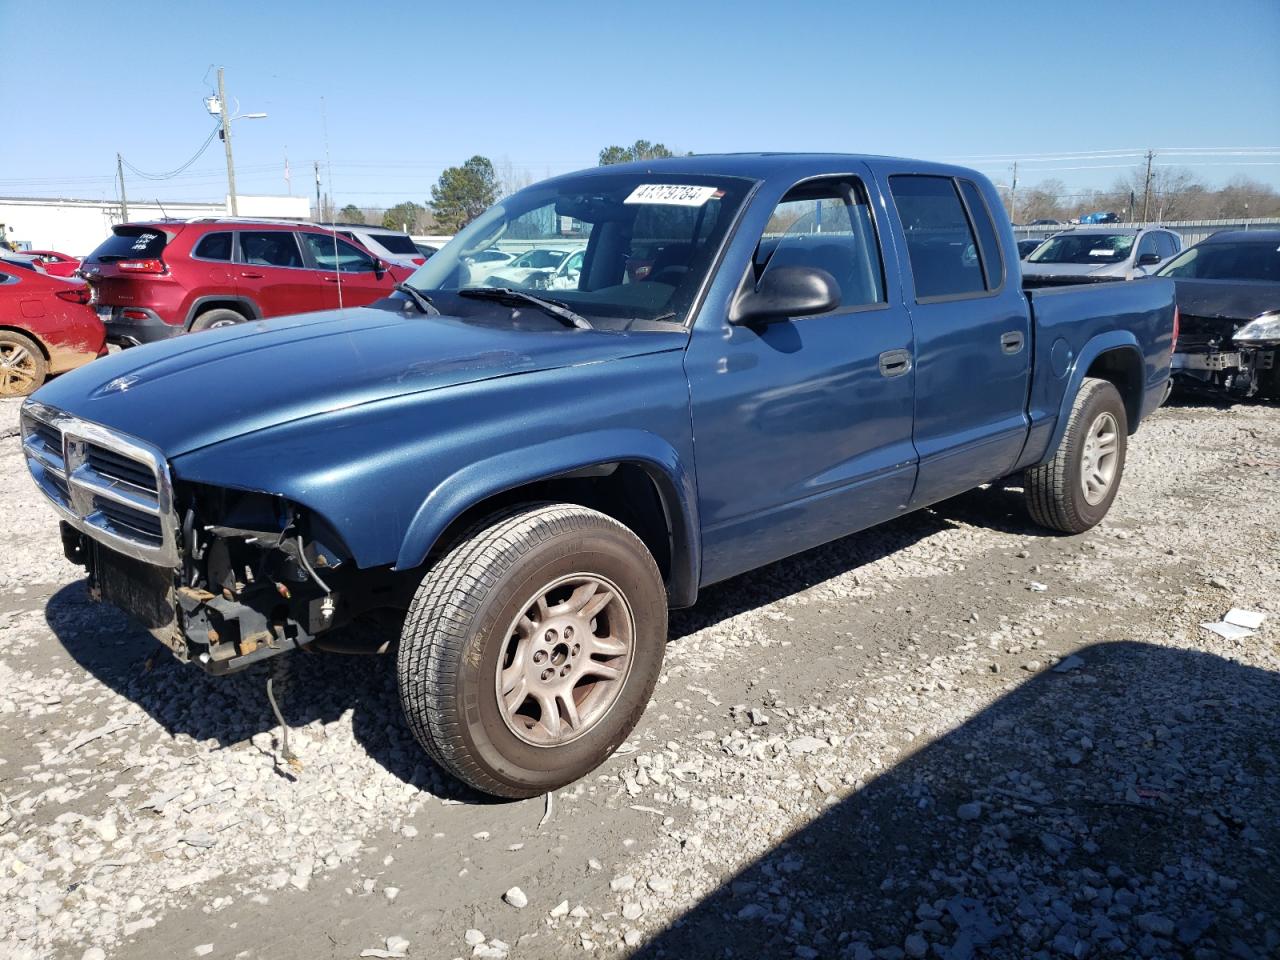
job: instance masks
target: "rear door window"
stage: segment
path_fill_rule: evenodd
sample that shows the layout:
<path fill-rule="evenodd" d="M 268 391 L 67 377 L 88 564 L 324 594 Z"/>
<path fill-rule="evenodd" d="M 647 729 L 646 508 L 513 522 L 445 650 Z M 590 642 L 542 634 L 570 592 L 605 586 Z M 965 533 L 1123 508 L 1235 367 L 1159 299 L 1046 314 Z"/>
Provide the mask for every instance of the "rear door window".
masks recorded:
<path fill-rule="evenodd" d="M 159 259 L 167 243 L 167 237 L 164 231 L 157 228 L 137 227 L 114 227 L 112 235 L 103 242 L 91 255 L 89 259 L 101 262 L 111 262 L 136 259 Z"/>
<path fill-rule="evenodd" d="M 996 290 L 1002 285 L 1004 277 L 1003 261 L 993 221 L 985 201 L 976 184 L 968 180 L 960 180 L 961 190 L 979 240 L 979 251 L 983 267 L 986 290 Z"/>
<path fill-rule="evenodd" d="M 192 255 L 202 259 L 221 261 L 230 261 L 232 256 L 232 234 L 228 232 L 210 233 L 202 238 L 195 248 Z"/>
<path fill-rule="evenodd" d="M 246 264 L 265 266 L 300 268 L 304 266 L 303 260 L 295 238 L 291 231 L 242 231 L 239 236 L 242 262 Z"/>
<path fill-rule="evenodd" d="M 986 283 L 975 235 L 952 178 L 912 174 L 890 176 L 890 188 L 905 235 L 917 300 L 969 296 L 986 293 Z"/>

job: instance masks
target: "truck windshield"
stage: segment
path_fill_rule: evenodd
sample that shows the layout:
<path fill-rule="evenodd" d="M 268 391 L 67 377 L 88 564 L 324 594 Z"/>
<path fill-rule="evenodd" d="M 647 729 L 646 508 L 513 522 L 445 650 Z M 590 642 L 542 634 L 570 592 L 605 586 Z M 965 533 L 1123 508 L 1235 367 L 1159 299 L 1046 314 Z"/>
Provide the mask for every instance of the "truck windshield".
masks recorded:
<path fill-rule="evenodd" d="M 1029 256 L 1027 262 L 1049 264 L 1105 264 L 1122 262 L 1127 258 L 1136 238 L 1133 234 L 1062 234 L 1051 238 Z"/>
<path fill-rule="evenodd" d="M 1159 276 L 1188 279 L 1263 281 L 1280 282 L 1280 246 L 1275 242 L 1244 241 L 1208 243 L 1190 248 L 1158 272 Z"/>
<path fill-rule="evenodd" d="M 753 181 L 740 178 L 668 173 L 616 173 L 601 171 L 563 177 L 527 188 L 502 200 L 465 228 L 411 277 L 408 283 L 450 309 L 494 309 L 499 300 L 455 297 L 458 291 L 486 287 L 528 291 L 558 301 L 588 319 L 656 320 L 674 323 L 683 322 Z"/>

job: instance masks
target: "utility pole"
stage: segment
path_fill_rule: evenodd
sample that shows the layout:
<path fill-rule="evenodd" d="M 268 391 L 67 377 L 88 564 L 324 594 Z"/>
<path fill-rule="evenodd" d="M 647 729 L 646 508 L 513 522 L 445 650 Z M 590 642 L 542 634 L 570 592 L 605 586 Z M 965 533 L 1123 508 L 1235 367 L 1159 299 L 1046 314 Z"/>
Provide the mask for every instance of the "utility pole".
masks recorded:
<path fill-rule="evenodd" d="M 316 206 L 315 217 L 316 221 L 323 221 L 323 216 L 321 202 L 321 180 L 318 160 L 314 162 L 316 197 Z"/>
<path fill-rule="evenodd" d="M 1142 222 L 1146 224 L 1148 217 L 1152 175 L 1152 167 L 1154 152 L 1149 149 L 1146 155 L 1146 170 L 1144 186 L 1144 192 L 1143 213 Z"/>
<path fill-rule="evenodd" d="M 121 204 L 121 211 L 122 223 L 126 223 L 129 219 L 127 199 L 123 171 L 123 164 L 121 155 L 118 151 L 117 156 L 117 169 L 119 181 Z"/>
<path fill-rule="evenodd" d="M 217 72 L 218 94 L 220 113 L 221 132 L 224 143 L 226 159 L 231 216 L 238 216 L 238 209 L 231 136 L 231 121 L 225 91 L 223 67 L 219 67 Z"/>
<path fill-rule="evenodd" d="M 1017 180 L 1017 170 L 1018 168 L 1017 161 L 1013 161 L 1010 193 L 1010 218 L 1011 222 L 1016 223 L 1016 202 Z"/>

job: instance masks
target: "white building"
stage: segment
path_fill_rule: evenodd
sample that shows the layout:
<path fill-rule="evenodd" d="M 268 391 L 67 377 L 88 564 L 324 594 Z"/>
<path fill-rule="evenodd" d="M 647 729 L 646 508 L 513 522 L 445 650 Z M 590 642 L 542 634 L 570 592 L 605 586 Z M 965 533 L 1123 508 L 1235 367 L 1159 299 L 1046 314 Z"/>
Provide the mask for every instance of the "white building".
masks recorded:
<path fill-rule="evenodd" d="M 0 197 L 0 223 L 7 240 L 27 249 L 50 249 L 80 257 L 92 252 L 111 232 L 111 227 L 122 222 L 120 205 L 117 201 Z M 128 202 L 129 221 L 140 221 L 169 218 L 178 219 L 229 216 L 229 201 L 224 203 L 162 202 Z M 237 195 L 239 216 L 311 220 L 309 198 L 299 196 L 255 196 Z"/>

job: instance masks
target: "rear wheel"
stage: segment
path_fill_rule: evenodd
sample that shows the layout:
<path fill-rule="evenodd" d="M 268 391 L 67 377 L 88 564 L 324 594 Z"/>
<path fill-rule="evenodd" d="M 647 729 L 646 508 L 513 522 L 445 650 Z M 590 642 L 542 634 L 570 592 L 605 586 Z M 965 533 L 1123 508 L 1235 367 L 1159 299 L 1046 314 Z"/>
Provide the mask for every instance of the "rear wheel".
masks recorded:
<path fill-rule="evenodd" d="M 0 330 L 0 396 L 15 397 L 28 395 L 40 387 L 48 377 L 48 363 L 39 345 L 29 337 L 16 331 Z"/>
<path fill-rule="evenodd" d="M 1117 493 L 1123 472 L 1127 443 L 1127 416 L 1122 397 L 1111 382 L 1095 378 L 1085 378 L 1075 399 L 1066 429 L 1054 458 L 1050 462 L 1027 469 L 1024 488 L 1027 507 L 1033 519 L 1041 525 L 1067 533 L 1079 533 L 1091 528 L 1105 517 Z"/>
<path fill-rule="evenodd" d="M 217 308 L 201 314 L 192 322 L 190 330 L 196 332 L 230 326 L 244 322 L 247 318 L 237 311 L 224 308 Z"/>
<path fill-rule="evenodd" d="M 565 504 L 525 506 L 490 517 L 471 529 L 427 572 L 407 616 L 397 659 L 400 699 L 412 731 L 431 756 L 459 779 L 484 792 L 511 798 L 536 796 L 582 777 L 603 762 L 627 737 L 645 709 L 661 668 L 667 628 L 666 594 L 656 563 L 636 534 L 608 516 L 583 507 Z"/>

